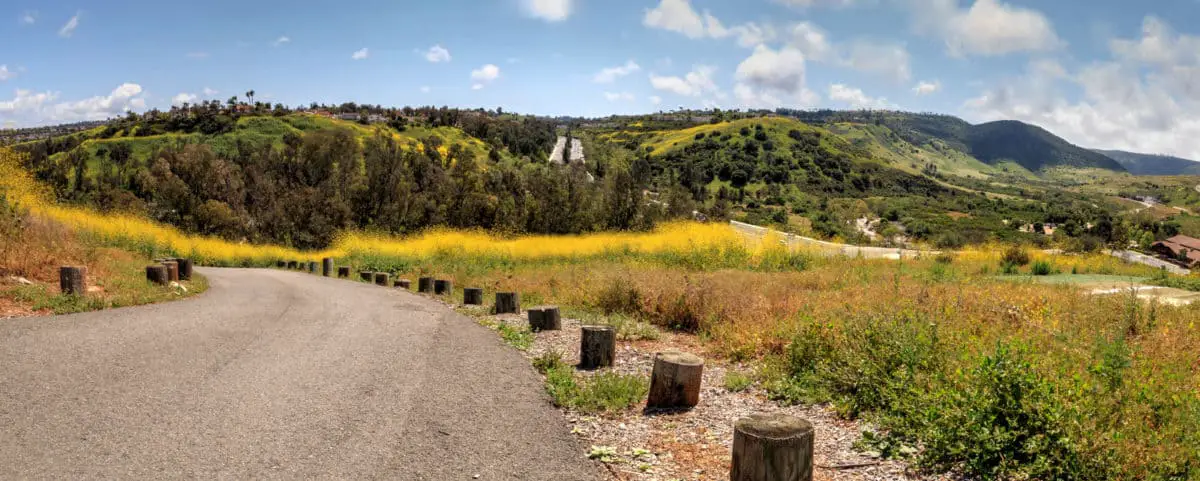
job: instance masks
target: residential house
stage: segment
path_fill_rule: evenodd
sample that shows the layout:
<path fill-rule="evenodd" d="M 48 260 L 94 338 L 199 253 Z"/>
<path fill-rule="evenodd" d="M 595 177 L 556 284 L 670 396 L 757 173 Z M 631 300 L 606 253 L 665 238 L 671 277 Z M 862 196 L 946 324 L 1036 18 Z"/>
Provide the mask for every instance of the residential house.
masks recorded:
<path fill-rule="evenodd" d="M 1178 235 L 1162 241 L 1152 244 L 1152 250 L 1164 257 L 1191 268 L 1200 267 L 1200 239 L 1182 235 Z"/>

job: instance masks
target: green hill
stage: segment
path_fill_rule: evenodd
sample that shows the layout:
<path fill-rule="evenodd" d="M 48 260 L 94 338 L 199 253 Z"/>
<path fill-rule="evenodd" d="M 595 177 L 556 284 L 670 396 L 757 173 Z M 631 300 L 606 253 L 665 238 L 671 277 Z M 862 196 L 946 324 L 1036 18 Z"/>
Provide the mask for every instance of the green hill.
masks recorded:
<path fill-rule="evenodd" d="M 974 126 L 970 129 L 967 140 L 971 155 L 986 163 L 993 164 L 1008 160 L 1014 161 L 1029 170 L 1034 171 L 1055 167 L 1097 168 L 1121 172 L 1125 170 L 1120 164 L 1102 154 L 1076 146 L 1039 127 L 1016 121 L 997 121 Z"/>
<path fill-rule="evenodd" d="M 1200 162 L 1181 158 L 1163 155 L 1143 154 L 1113 150 L 1095 150 L 1097 152 L 1115 160 L 1131 173 L 1135 175 L 1200 175 Z"/>

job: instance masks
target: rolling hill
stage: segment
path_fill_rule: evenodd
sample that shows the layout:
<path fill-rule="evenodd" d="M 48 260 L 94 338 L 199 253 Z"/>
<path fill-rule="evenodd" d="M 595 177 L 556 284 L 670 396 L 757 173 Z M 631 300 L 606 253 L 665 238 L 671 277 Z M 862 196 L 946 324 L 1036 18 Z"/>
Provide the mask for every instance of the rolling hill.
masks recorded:
<path fill-rule="evenodd" d="M 1115 160 L 1131 173 L 1135 175 L 1200 175 L 1200 162 L 1182 158 L 1163 155 L 1143 154 L 1113 150 L 1097 150 L 1095 151 Z"/>

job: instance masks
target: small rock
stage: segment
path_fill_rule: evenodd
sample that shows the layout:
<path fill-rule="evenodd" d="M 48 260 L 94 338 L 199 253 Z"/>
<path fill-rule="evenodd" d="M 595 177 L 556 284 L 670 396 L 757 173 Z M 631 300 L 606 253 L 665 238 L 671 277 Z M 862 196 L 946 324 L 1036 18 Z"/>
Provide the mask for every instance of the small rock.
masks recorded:
<path fill-rule="evenodd" d="M 31 285 L 35 283 L 23 277 L 17 276 L 12 276 L 8 278 L 12 282 L 23 285 Z"/>
<path fill-rule="evenodd" d="M 189 291 L 186 287 L 182 285 L 177 282 L 170 282 L 170 287 L 179 291 L 182 293 L 186 293 Z"/>

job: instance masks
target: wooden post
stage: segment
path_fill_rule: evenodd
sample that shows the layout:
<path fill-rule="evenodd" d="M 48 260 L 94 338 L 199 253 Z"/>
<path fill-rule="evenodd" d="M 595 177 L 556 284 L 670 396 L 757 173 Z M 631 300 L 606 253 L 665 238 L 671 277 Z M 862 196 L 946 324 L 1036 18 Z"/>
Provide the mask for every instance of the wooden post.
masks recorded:
<path fill-rule="evenodd" d="M 379 286 L 388 286 L 389 282 L 390 274 L 383 272 L 376 272 L 374 275 L 374 283 Z"/>
<path fill-rule="evenodd" d="M 192 277 L 194 266 L 194 262 L 190 259 L 178 258 L 176 261 L 179 267 L 179 279 L 182 281 L 190 281 Z"/>
<path fill-rule="evenodd" d="M 579 368 L 588 370 L 612 366 L 615 360 L 616 330 L 611 326 L 582 326 L 581 331 L 580 359 Z"/>
<path fill-rule="evenodd" d="M 396 279 L 394 286 L 396 288 L 406 289 L 411 289 L 411 280 L 407 279 Z"/>
<path fill-rule="evenodd" d="M 275 264 L 277 268 L 285 268 L 286 266 L 286 262 L 282 260 L 278 260 Z"/>
<path fill-rule="evenodd" d="M 495 296 L 495 314 L 503 314 L 507 313 L 518 314 L 520 313 L 520 306 L 519 293 L 509 292 L 497 292 Z"/>
<path fill-rule="evenodd" d="M 703 368 L 703 359 L 691 354 L 675 351 L 669 351 L 656 354 L 653 366 L 647 408 L 691 408 L 698 404 Z"/>
<path fill-rule="evenodd" d="M 339 266 L 337 272 L 338 278 L 349 278 L 350 276 L 351 268 L 348 266 Z"/>
<path fill-rule="evenodd" d="M 453 288 L 453 284 L 451 280 L 438 279 L 434 281 L 434 295 L 447 295 L 452 294 Z"/>
<path fill-rule="evenodd" d="M 317 270 L 317 262 L 313 261 L 309 261 L 307 267 L 308 267 L 308 271 L 309 273 L 313 273 L 315 274 Z"/>
<path fill-rule="evenodd" d="M 418 282 L 418 293 L 433 293 L 433 277 L 419 277 Z"/>
<path fill-rule="evenodd" d="M 167 268 L 168 276 L 168 281 L 179 281 L 179 270 L 178 263 L 174 261 L 165 261 L 161 263 Z"/>
<path fill-rule="evenodd" d="M 334 266 L 332 258 L 322 258 L 322 275 L 325 277 L 329 277 L 333 275 Z"/>
<path fill-rule="evenodd" d="M 814 427 L 807 421 L 780 413 L 770 414 L 754 414 L 736 421 L 732 453 L 731 481 L 811 481 L 813 469 Z"/>
<path fill-rule="evenodd" d="M 561 318 L 558 306 L 539 306 L 528 309 L 528 320 L 531 331 L 557 330 L 561 330 Z"/>
<path fill-rule="evenodd" d="M 67 295 L 81 296 L 86 294 L 86 267 L 66 266 L 60 267 L 60 289 L 62 294 Z"/>
<path fill-rule="evenodd" d="M 480 288 L 465 288 L 463 292 L 463 305 L 483 305 L 483 290 Z"/>
<path fill-rule="evenodd" d="M 297 261 L 287 261 L 286 266 L 286 268 L 291 269 L 296 269 L 297 265 Z"/>
<path fill-rule="evenodd" d="M 368 271 L 361 271 L 360 274 L 360 279 L 367 282 L 372 282 L 374 278 L 374 272 Z"/>
<path fill-rule="evenodd" d="M 146 276 L 147 280 L 159 285 L 167 285 L 169 282 L 168 272 L 166 266 L 160 264 L 156 265 L 151 265 L 146 267 Z"/>

